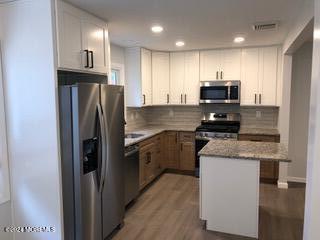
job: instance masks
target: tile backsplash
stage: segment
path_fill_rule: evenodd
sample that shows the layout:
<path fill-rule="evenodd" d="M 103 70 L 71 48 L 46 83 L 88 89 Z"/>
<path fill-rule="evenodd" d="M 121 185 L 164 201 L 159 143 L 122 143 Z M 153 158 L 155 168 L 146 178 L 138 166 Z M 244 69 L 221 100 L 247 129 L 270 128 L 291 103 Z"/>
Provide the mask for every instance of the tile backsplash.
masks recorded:
<path fill-rule="evenodd" d="M 127 108 L 127 115 L 126 120 L 127 122 L 126 129 L 135 129 L 147 125 L 188 125 L 192 126 L 199 125 L 204 112 L 216 112 L 220 113 L 231 112 L 239 112 L 241 115 L 241 127 L 264 128 L 276 128 L 278 124 L 278 117 L 279 107 L 244 106 L 234 105 L 211 105 L 192 106 L 156 106 L 140 108 Z"/>

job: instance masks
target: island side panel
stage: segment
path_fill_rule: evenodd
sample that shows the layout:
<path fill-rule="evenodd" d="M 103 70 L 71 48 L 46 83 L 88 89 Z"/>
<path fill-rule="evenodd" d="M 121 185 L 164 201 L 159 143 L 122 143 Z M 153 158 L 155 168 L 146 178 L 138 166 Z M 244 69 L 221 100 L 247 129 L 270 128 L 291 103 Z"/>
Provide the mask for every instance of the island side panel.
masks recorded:
<path fill-rule="evenodd" d="M 259 206 L 259 177 L 260 161 L 256 160 L 235 159 L 201 156 L 200 159 L 200 218 L 207 221 L 207 230 L 215 231 L 244 236 L 258 238 Z"/>

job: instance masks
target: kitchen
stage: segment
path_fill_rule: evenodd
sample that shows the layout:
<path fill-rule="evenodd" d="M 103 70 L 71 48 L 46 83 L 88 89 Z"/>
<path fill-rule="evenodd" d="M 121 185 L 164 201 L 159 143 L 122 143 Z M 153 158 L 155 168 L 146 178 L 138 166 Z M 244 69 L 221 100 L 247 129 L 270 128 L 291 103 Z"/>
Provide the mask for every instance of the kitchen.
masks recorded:
<path fill-rule="evenodd" d="M 0 106 L 3 110 L 1 122 L 2 149 L 6 149 L 0 162 L 1 189 L 0 194 L 0 213 L 1 239 L 249 239 L 318 239 L 319 234 L 317 210 L 319 206 L 318 141 L 318 74 L 319 16 L 318 1 L 307 0 L 254 2 L 247 0 L 241 3 L 231 0 L 225 2 L 191 1 L 124 1 L 38 0 L 6 1 L 0 4 L 2 72 Z"/>

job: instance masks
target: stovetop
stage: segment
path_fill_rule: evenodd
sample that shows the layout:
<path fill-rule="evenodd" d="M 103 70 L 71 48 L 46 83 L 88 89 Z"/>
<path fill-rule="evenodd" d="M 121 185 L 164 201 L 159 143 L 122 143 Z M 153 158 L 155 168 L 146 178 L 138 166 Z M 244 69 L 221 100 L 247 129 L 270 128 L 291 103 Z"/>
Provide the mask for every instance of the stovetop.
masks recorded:
<path fill-rule="evenodd" d="M 211 132 L 230 133 L 238 133 L 240 129 L 240 120 L 241 118 L 239 113 L 205 113 L 202 120 L 201 125 L 196 128 L 196 132 Z"/>

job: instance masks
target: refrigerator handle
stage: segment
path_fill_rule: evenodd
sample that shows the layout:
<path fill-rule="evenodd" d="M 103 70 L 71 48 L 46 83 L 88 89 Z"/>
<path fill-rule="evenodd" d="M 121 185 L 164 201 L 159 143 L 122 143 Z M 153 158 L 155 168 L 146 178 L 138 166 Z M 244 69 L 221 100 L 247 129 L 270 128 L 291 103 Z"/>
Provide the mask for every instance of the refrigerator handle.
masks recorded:
<path fill-rule="evenodd" d="M 99 192 L 101 192 L 103 188 L 105 178 L 106 166 L 106 156 L 107 158 L 106 142 L 105 125 L 102 110 L 102 108 L 100 104 L 97 104 L 97 108 L 98 112 L 101 138 L 102 154 L 102 161 L 100 177 L 100 181 Z"/>

